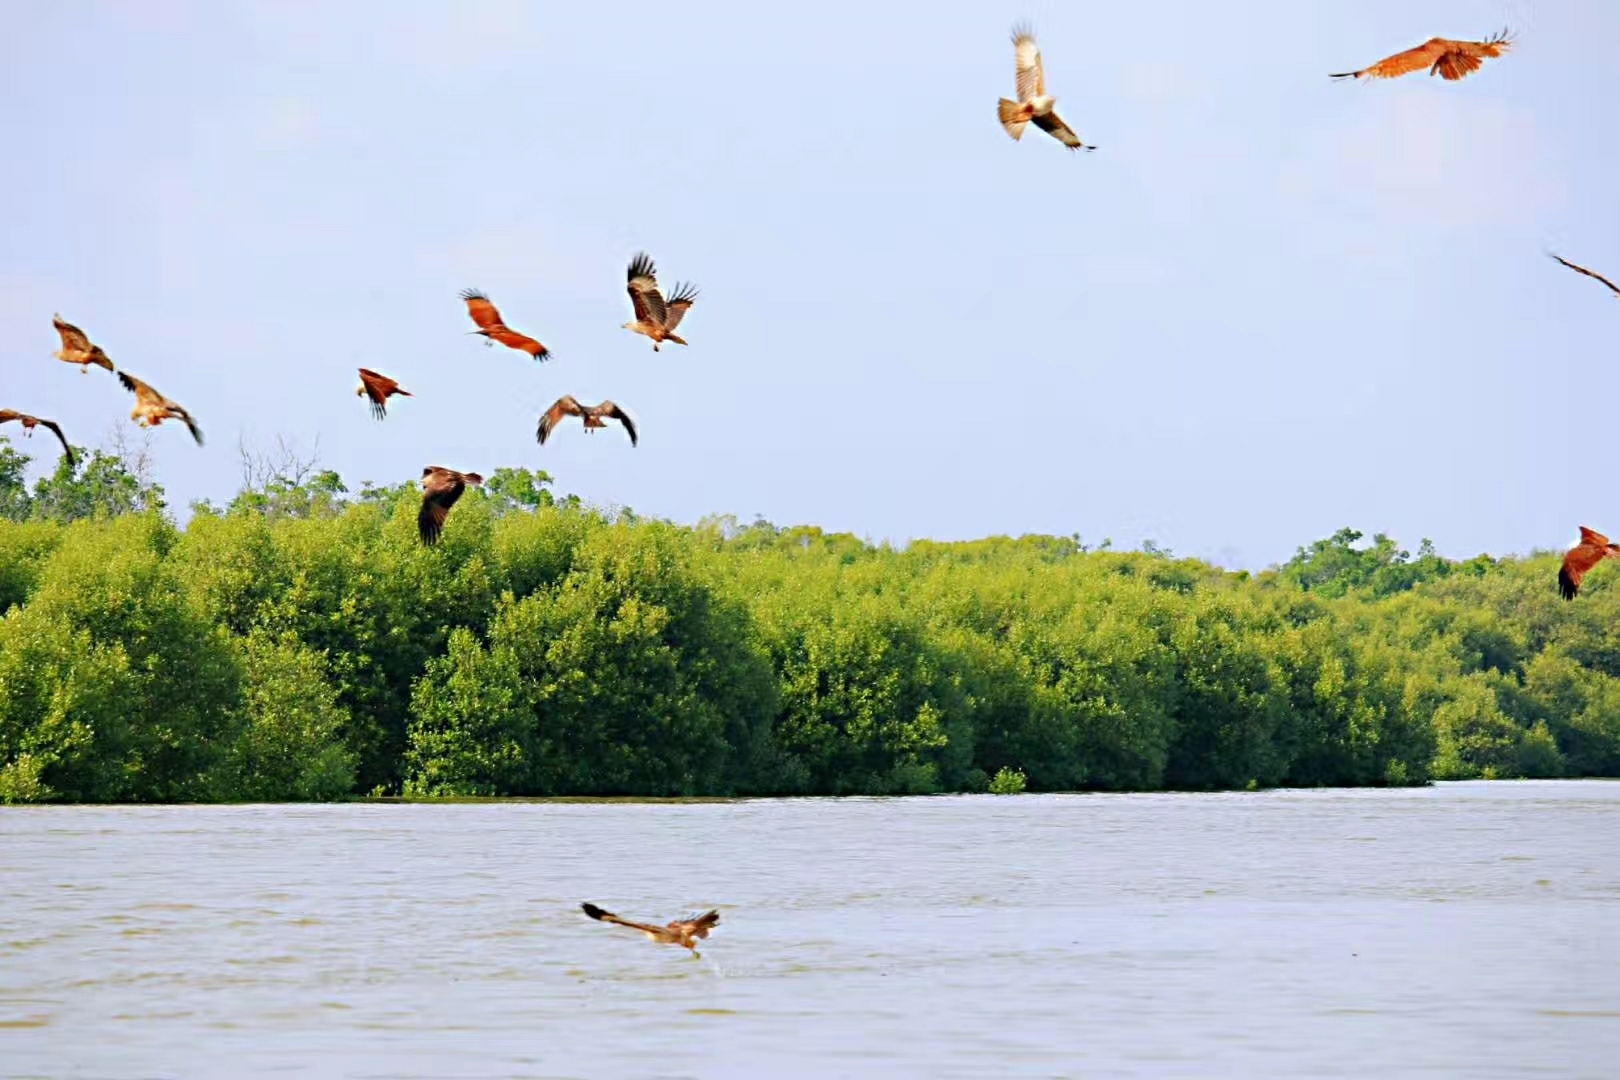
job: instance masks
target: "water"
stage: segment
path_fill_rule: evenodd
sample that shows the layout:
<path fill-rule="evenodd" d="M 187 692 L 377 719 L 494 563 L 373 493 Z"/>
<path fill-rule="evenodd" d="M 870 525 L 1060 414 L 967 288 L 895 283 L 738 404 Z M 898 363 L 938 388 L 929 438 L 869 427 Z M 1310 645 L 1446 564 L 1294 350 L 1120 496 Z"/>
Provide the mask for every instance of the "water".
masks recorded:
<path fill-rule="evenodd" d="M 0 1075 L 67 1077 L 1101 1077 L 1613 1077 L 1620 1074 L 1620 782 L 1452 784 L 1416 791 L 631 804 L 350 805 L 323 807 L 48 808 L 0 810 Z M 714 905 L 723 917 L 698 958 L 582 916 L 586 898 L 625 915 L 663 920 Z"/>

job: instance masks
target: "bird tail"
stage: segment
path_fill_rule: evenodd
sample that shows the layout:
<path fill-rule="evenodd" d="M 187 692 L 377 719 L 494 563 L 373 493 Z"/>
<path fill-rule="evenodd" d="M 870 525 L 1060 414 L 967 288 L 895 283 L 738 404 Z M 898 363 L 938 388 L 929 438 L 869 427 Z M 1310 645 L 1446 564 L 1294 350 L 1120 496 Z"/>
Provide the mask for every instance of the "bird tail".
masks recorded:
<path fill-rule="evenodd" d="M 684 339 L 673 334 L 666 334 L 665 339 L 666 341 L 682 345 L 684 346 L 688 344 Z"/>
<path fill-rule="evenodd" d="M 1009 99 L 1001 98 L 998 102 L 998 116 L 1003 127 L 1014 140 L 1019 140 L 1028 124 L 1030 116 L 1025 107 Z"/>

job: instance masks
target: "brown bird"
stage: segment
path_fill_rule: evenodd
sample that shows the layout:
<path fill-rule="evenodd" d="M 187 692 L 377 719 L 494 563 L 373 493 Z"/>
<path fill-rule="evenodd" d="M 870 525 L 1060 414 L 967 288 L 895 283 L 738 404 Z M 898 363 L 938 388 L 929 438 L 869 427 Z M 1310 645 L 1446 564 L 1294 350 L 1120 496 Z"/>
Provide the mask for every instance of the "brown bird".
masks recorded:
<path fill-rule="evenodd" d="M 360 383 L 357 388 L 357 396 L 363 395 L 369 397 L 371 410 L 377 421 L 386 417 L 386 400 L 391 395 L 414 396 L 409 392 L 403 390 L 395 380 L 366 368 L 359 368 Z"/>
<path fill-rule="evenodd" d="M 1566 267 L 1586 276 L 1593 278 L 1609 288 L 1616 296 L 1620 298 L 1620 288 L 1603 276 L 1576 264 L 1570 262 L 1554 254 L 1549 252 L 1549 256 Z"/>
<path fill-rule="evenodd" d="M 143 428 L 159 426 L 164 419 L 179 419 L 183 421 L 198 445 L 203 445 L 203 435 L 195 422 L 186 410 L 177 403 L 167 398 L 143 381 L 120 371 L 118 377 L 123 386 L 136 395 L 137 404 L 131 415 Z"/>
<path fill-rule="evenodd" d="M 1030 121 L 1072 150 L 1079 149 L 1095 150 L 1094 146 L 1084 145 L 1077 134 L 1054 112 L 1055 98 L 1046 91 L 1041 56 L 1032 32 L 1027 27 L 1014 27 L 1016 102 L 1003 98 L 998 100 L 998 112 L 1001 125 L 1014 140 L 1019 140 Z"/>
<path fill-rule="evenodd" d="M 624 324 L 624 328 L 651 338 L 655 352 L 659 350 L 660 343 L 666 341 L 684 345 L 689 344 L 673 332 L 695 300 L 699 290 L 689 283 L 677 283 L 675 290 L 667 300 L 660 291 L 656 278 L 655 266 L 650 256 L 643 252 L 633 258 L 628 269 L 628 291 L 633 304 L 635 321 Z"/>
<path fill-rule="evenodd" d="M 0 424 L 15 420 L 22 424 L 25 436 L 31 437 L 36 426 L 43 426 L 52 431 L 62 444 L 70 469 L 76 467 L 76 458 L 60 428 L 55 422 L 38 418 L 9 409 L 0 409 Z"/>
<path fill-rule="evenodd" d="M 617 420 L 623 425 L 634 447 L 637 442 L 637 430 L 631 417 L 612 401 L 606 400 L 595 406 L 583 406 L 571 395 L 563 395 L 540 418 L 537 433 L 538 442 L 543 446 L 557 424 L 567 416 L 580 416 L 587 433 L 606 426 L 603 417 Z"/>
<path fill-rule="evenodd" d="M 1580 526 L 1580 542 L 1565 554 L 1558 575 L 1558 585 L 1564 600 L 1574 600 L 1584 576 L 1606 558 L 1620 558 L 1620 545 L 1610 543 L 1607 537 L 1585 526 Z"/>
<path fill-rule="evenodd" d="M 429 466 L 423 468 L 422 479 L 424 495 L 418 518 L 419 535 L 423 544 L 432 545 L 437 544 L 449 511 L 462 495 L 467 484 L 482 485 L 483 479 L 479 473 L 464 473 L 438 466 Z"/>
<path fill-rule="evenodd" d="M 487 344 L 495 342 L 529 354 L 539 361 L 545 361 L 551 354 L 550 350 L 536 339 L 515 331 L 505 325 L 498 310 L 484 294 L 474 289 L 467 289 L 460 294 L 466 303 L 469 314 L 479 329 L 473 332 L 484 336 Z"/>
<path fill-rule="evenodd" d="M 81 374 L 86 373 L 89 365 L 94 364 L 111 371 L 115 370 L 112 363 L 99 346 L 92 344 L 85 333 L 77 327 L 62 320 L 59 314 L 54 314 L 52 323 L 60 335 L 62 346 L 52 355 L 60 360 L 81 365 Z"/>
<path fill-rule="evenodd" d="M 1427 68 L 1431 76 L 1438 74 L 1448 81 L 1456 81 L 1479 69 L 1484 59 L 1498 57 L 1512 46 L 1511 36 L 1506 29 L 1486 41 L 1459 41 L 1435 37 L 1422 45 L 1388 57 L 1369 67 L 1358 71 L 1332 74 L 1333 79 L 1356 78 L 1395 78 Z"/>
<path fill-rule="evenodd" d="M 683 920 L 672 921 L 662 927 L 626 920 L 591 903 L 586 902 L 581 905 L 584 912 L 593 919 L 625 927 L 642 932 L 656 943 L 679 945 L 692 951 L 695 957 L 700 956 L 695 947 L 695 940 L 708 938 L 710 930 L 721 920 L 718 911 L 712 910 L 704 914 Z"/>

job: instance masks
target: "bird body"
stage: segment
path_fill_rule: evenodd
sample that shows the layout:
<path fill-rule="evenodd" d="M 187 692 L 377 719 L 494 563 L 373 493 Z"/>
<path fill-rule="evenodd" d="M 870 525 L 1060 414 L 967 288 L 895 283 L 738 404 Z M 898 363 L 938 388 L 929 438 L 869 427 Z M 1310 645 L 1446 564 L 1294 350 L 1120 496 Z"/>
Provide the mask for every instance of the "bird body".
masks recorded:
<path fill-rule="evenodd" d="M 1014 28 L 1016 101 L 1004 98 L 998 99 L 998 116 L 1003 127 L 1014 140 L 1020 140 L 1028 124 L 1033 123 L 1071 149 L 1096 149 L 1083 143 L 1078 136 L 1055 112 L 1055 97 L 1046 91 L 1041 55 L 1032 32 L 1026 28 Z"/>
<path fill-rule="evenodd" d="M 635 319 L 622 327 L 651 338 L 655 353 L 664 341 L 686 346 L 687 341 L 673 333 L 695 301 L 699 291 L 690 283 L 678 283 L 667 300 L 658 287 L 655 265 L 650 256 L 643 252 L 633 257 L 627 272 L 627 289 L 633 304 Z"/>
<path fill-rule="evenodd" d="M 14 420 L 21 423 L 26 437 L 32 437 L 35 426 L 42 426 L 52 431 L 62 444 L 70 469 L 76 466 L 76 458 L 61 429 L 55 422 L 8 409 L 0 409 L 0 425 Z"/>
<path fill-rule="evenodd" d="M 1597 280 L 1612 291 L 1616 297 L 1620 299 L 1620 287 L 1603 276 L 1549 252 L 1549 256 L 1564 266 L 1579 273 Z"/>
<path fill-rule="evenodd" d="M 1422 45 L 1388 57 L 1369 67 L 1357 71 L 1332 74 L 1333 79 L 1395 78 L 1427 68 L 1431 76 L 1437 74 L 1449 81 L 1456 81 L 1481 68 L 1484 59 L 1499 57 L 1511 47 L 1512 40 L 1508 30 L 1484 41 L 1462 41 L 1433 37 Z"/>
<path fill-rule="evenodd" d="M 178 419 L 184 422 L 197 444 L 203 446 L 204 438 L 198 426 L 188 412 L 177 403 L 161 394 L 144 381 L 120 371 L 118 377 L 122 385 L 136 395 L 136 405 L 130 415 L 142 428 L 159 426 L 166 419 Z"/>
<path fill-rule="evenodd" d="M 431 546 L 438 543 L 444 523 L 450 510 L 462 495 L 467 484 L 482 485 L 483 479 L 479 473 L 464 473 L 438 466 L 426 466 L 422 473 L 423 499 L 418 517 L 419 534 L 423 544 Z"/>
<path fill-rule="evenodd" d="M 583 406 L 571 395 L 565 395 L 553 404 L 540 418 L 537 430 L 537 441 L 543 446 L 557 424 L 567 416 L 580 416 L 588 433 L 593 429 L 606 427 L 604 417 L 618 420 L 624 427 L 633 445 L 637 445 L 638 435 L 632 418 L 611 400 L 606 400 L 595 406 Z"/>
<path fill-rule="evenodd" d="M 357 396 L 369 396 L 371 410 L 377 421 L 386 417 L 386 400 L 390 395 L 414 396 L 410 392 L 403 390 L 395 380 L 365 368 L 358 368 L 360 381 L 356 391 Z"/>
<path fill-rule="evenodd" d="M 91 343 L 84 332 L 72 324 L 65 322 L 57 313 L 53 318 L 53 324 L 61 339 L 61 347 L 53 353 L 54 357 L 65 362 L 80 364 L 82 373 L 87 373 L 89 365 L 93 364 L 111 371 L 115 370 L 112 363 L 99 346 Z"/>
<path fill-rule="evenodd" d="M 1558 581 L 1560 592 L 1565 600 L 1573 600 L 1577 594 L 1584 576 L 1606 558 L 1620 558 L 1620 544 L 1610 543 L 1607 537 L 1585 526 L 1580 526 L 1580 542 L 1566 553 L 1559 570 Z"/>
<path fill-rule="evenodd" d="M 475 289 L 466 289 L 460 295 L 467 305 L 468 313 L 479 329 L 473 332 L 484 336 L 487 344 L 497 342 L 508 347 L 527 353 L 542 362 L 549 358 L 551 351 L 536 339 L 513 330 L 505 324 L 500 313 L 487 296 Z"/>
<path fill-rule="evenodd" d="M 663 926 L 637 922 L 622 918 L 591 903 L 586 902 L 581 905 L 584 912 L 593 919 L 639 931 L 656 943 L 678 945 L 691 951 L 697 957 L 696 940 L 707 938 L 711 929 L 718 924 L 720 917 L 718 911 L 714 910 L 688 919 L 672 921 Z"/>

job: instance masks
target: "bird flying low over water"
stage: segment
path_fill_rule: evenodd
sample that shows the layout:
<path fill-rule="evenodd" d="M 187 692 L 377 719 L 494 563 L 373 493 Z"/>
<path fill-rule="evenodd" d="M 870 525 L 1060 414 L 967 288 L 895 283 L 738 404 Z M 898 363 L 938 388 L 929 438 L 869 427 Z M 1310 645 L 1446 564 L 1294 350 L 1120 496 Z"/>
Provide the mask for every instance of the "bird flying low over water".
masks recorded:
<path fill-rule="evenodd" d="M 473 332 L 486 337 L 486 344 L 496 342 L 514 349 L 528 353 L 538 361 L 545 361 L 551 354 L 550 350 L 536 339 L 513 330 L 506 326 L 499 312 L 487 296 L 475 289 L 466 289 L 460 295 L 467 305 L 468 313 L 479 329 Z"/>
<path fill-rule="evenodd" d="M 632 259 L 627 272 L 628 291 L 633 304 L 635 321 L 624 324 L 624 328 L 651 338 L 655 353 L 664 340 L 686 346 L 687 341 L 673 333 L 695 300 L 699 290 L 689 283 L 677 283 L 674 292 L 666 299 L 657 285 L 655 264 L 650 256 L 643 251 Z"/>
<path fill-rule="evenodd" d="M 586 902 L 581 905 L 584 912 L 593 919 L 639 931 L 656 943 L 679 945 L 692 951 L 695 956 L 700 956 L 694 943 L 698 939 L 707 939 L 710 930 L 721 920 L 718 911 L 712 910 L 704 914 L 683 920 L 672 921 L 662 927 L 626 920 L 591 903 Z"/>
<path fill-rule="evenodd" d="M 1603 276 L 1549 252 L 1549 256 L 1566 267 L 1596 280 L 1611 290 L 1616 296 L 1620 298 L 1620 288 Z"/>
<path fill-rule="evenodd" d="M 1585 526 L 1580 526 L 1580 542 L 1567 552 L 1562 562 L 1558 576 L 1559 590 L 1565 600 L 1573 600 L 1577 594 L 1584 576 L 1606 558 L 1620 558 L 1620 545 L 1610 543 L 1607 537 Z"/>
<path fill-rule="evenodd" d="M 467 484 L 482 485 L 483 479 L 479 473 L 464 473 L 438 466 L 426 466 L 422 473 L 423 499 L 418 517 L 419 534 L 423 544 L 432 545 L 438 543 L 444 523 L 450 510 L 462 495 Z"/>
<path fill-rule="evenodd" d="M 998 103 L 998 113 L 1001 124 L 1014 140 L 1020 140 L 1027 125 L 1032 122 L 1071 149 L 1096 149 L 1083 143 L 1078 136 L 1054 111 L 1055 98 L 1046 92 L 1041 56 L 1032 32 L 1026 27 L 1014 27 L 1016 102 L 1001 97 Z"/>
<path fill-rule="evenodd" d="M 1498 57 L 1512 46 L 1511 33 L 1504 31 L 1484 41 L 1458 41 L 1435 37 L 1422 45 L 1388 57 L 1369 67 L 1357 71 L 1332 74 L 1331 79 L 1395 78 L 1427 68 L 1431 76 L 1437 74 L 1449 81 L 1459 80 L 1480 68 L 1484 59 Z"/>
<path fill-rule="evenodd" d="M 186 410 L 177 403 L 159 393 L 147 383 L 124 372 L 118 372 L 118 377 L 123 386 L 136 395 L 137 403 L 130 417 L 137 420 L 141 427 L 157 427 L 166 419 L 179 419 L 183 421 L 198 445 L 203 445 L 203 435 L 195 422 Z"/>
<path fill-rule="evenodd" d="M 637 430 L 631 417 L 612 401 L 606 400 L 595 406 L 583 406 L 571 395 L 564 395 L 540 418 L 537 431 L 537 440 L 543 446 L 557 424 L 567 416 L 580 416 L 587 433 L 606 426 L 603 417 L 617 420 L 622 424 L 629 436 L 633 446 L 638 442 Z"/>
<path fill-rule="evenodd" d="M 370 400 L 371 411 L 378 421 L 386 417 L 386 400 L 391 395 L 414 396 L 410 392 L 403 390 L 395 380 L 365 368 L 359 368 L 360 382 L 356 391 L 357 396 L 367 396 Z"/>
<path fill-rule="evenodd" d="M 94 364 L 111 371 L 115 370 L 112 363 L 99 346 L 92 344 L 85 333 L 56 314 L 53 318 L 53 324 L 61 339 L 61 348 L 52 354 L 62 361 L 81 365 L 81 374 L 87 372 L 89 365 Z"/>
<path fill-rule="evenodd" d="M 26 437 L 31 437 L 36 426 L 42 426 L 52 431 L 62 444 L 70 469 L 76 466 L 76 458 L 60 428 L 55 422 L 39 418 L 9 409 L 0 409 L 0 425 L 14 420 L 21 422 Z"/>

